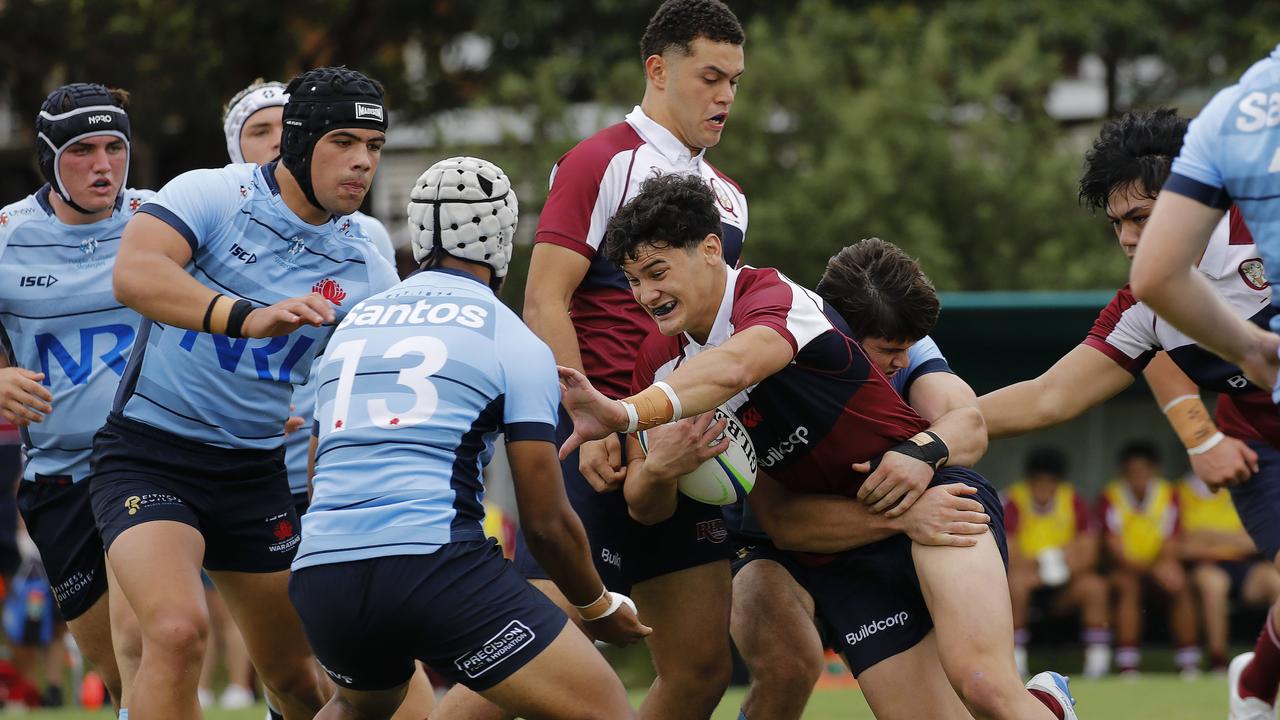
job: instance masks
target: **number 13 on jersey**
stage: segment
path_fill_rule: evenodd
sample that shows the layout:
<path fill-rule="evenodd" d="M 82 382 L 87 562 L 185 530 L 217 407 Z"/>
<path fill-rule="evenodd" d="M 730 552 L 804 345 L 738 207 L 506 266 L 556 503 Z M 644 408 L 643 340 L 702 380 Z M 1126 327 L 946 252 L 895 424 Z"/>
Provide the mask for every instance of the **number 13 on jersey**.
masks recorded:
<path fill-rule="evenodd" d="M 399 406 L 410 392 L 414 399 L 409 409 L 393 411 L 386 400 L 379 398 L 367 400 L 367 416 L 373 425 L 387 430 L 414 426 L 429 420 L 438 407 L 439 394 L 430 377 L 444 367 L 448 357 L 447 347 L 440 339 L 428 336 L 412 336 L 394 343 L 380 357 L 384 360 L 393 360 L 412 354 L 421 356 L 421 362 L 399 370 L 396 379 L 397 385 L 407 388 L 409 392 L 396 392 L 393 402 Z M 359 380 L 387 374 L 396 371 L 374 370 L 360 371 L 361 360 L 371 360 L 363 355 L 367 339 L 358 339 L 340 343 L 328 353 L 331 362 L 340 362 L 341 366 L 337 377 L 330 432 L 338 432 L 348 429 L 352 398 Z"/>

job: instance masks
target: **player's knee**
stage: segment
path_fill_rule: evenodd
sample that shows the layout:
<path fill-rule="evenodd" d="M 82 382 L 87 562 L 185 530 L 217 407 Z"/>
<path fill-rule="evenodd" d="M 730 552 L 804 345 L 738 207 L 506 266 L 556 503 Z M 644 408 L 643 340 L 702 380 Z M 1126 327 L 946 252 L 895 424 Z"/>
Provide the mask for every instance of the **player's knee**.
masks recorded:
<path fill-rule="evenodd" d="M 703 651 L 687 655 L 674 662 L 664 663 L 657 668 L 664 684 L 678 686 L 680 695 L 691 698 L 709 698 L 713 702 L 718 701 L 728 687 L 732 673 L 732 662 L 730 653 L 726 644 L 722 651 Z"/>
<path fill-rule="evenodd" d="M 203 660 L 210 631 L 208 618 L 197 610 L 191 609 L 184 609 L 164 612 L 152 618 L 142 629 L 148 651 L 162 652 L 169 660 L 199 666 Z"/>
<path fill-rule="evenodd" d="M 320 688 L 314 664 L 308 659 L 304 661 L 265 663 L 258 668 L 263 684 L 279 697 L 309 702 L 319 696 Z"/>
<path fill-rule="evenodd" d="M 1192 574 L 1193 580 L 1197 590 L 1204 595 L 1214 597 L 1222 597 L 1228 594 L 1230 590 L 1230 579 L 1228 575 L 1222 568 L 1209 564 L 1200 564 L 1195 567 Z"/>
<path fill-rule="evenodd" d="M 959 673 L 959 677 L 952 680 L 953 686 L 965 703 L 981 717 L 1007 717 L 1005 710 L 1009 705 L 1011 700 L 1009 696 L 1010 688 L 1004 687 L 993 677 L 993 673 L 984 672 L 982 668 L 969 666 Z M 1019 684 L 1018 691 L 1023 690 Z"/>
<path fill-rule="evenodd" d="M 758 652 L 754 658 L 743 657 L 754 683 L 789 693 L 810 692 L 822 673 L 824 659 L 821 652 L 807 652 L 793 645 L 789 650 L 779 645 L 771 645 L 768 652 Z"/>
<path fill-rule="evenodd" d="M 1086 602 L 1094 602 L 1106 600 L 1107 592 L 1107 587 L 1106 583 L 1099 575 L 1092 573 L 1088 573 L 1081 576 L 1078 580 L 1081 594 Z"/>

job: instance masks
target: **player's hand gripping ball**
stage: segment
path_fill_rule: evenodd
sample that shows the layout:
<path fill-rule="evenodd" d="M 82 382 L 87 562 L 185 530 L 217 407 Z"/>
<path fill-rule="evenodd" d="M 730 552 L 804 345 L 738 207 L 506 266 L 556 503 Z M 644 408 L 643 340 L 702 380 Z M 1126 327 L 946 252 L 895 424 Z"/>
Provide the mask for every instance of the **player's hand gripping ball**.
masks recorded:
<path fill-rule="evenodd" d="M 714 422 L 724 419 L 728 422 L 724 433 L 708 445 L 717 445 L 727 436 L 729 441 L 728 447 L 719 455 L 707 460 L 694 471 L 681 477 L 678 481 L 678 491 L 697 501 L 713 505 L 729 505 L 743 498 L 753 489 L 757 473 L 757 458 L 753 444 L 745 428 L 733 414 L 721 408 L 716 408 Z M 637 438 L 646 454 L 649 448 L 646 432 L 640 431 Z"/>

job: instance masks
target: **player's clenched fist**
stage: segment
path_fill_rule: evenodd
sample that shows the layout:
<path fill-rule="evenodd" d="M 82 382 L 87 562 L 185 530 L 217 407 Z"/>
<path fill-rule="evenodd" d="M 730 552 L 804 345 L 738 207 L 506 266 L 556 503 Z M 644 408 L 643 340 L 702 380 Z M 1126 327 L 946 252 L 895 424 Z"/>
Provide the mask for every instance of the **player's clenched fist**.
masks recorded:
<path fill-rule="evenodd" d="M 43 421 L 44 416 L 52 412 L 52 394 L 40 382 L 45 378 L 44 374 L 16 367 L 0 368 L 0 415 L 13 424 L 22 427 Z"/>
<path fill-rule="evenodd" d="M 241 333 L 243 337 L 254 338 L 267 338 L 289 334 L 304 325 L 320 326 L 334 322 L 336 315 L 331 303 L 318 293 L 312 293 L 305 296 L 287 299 L 267 307 L 253 309 L 245 319 Z"/>
<path fill-rule="evenodd" d="M 581 609 L 585 629 L 593 639 L 615 645 L 622 646 L 633 644 L 652 633 L 652 629 L 639 621 L 634 603 L 626 596 L 619 593 L 606 592 L 598 603 L 608 602 L 601 615 L 594 615 L 595 607 Z"/>

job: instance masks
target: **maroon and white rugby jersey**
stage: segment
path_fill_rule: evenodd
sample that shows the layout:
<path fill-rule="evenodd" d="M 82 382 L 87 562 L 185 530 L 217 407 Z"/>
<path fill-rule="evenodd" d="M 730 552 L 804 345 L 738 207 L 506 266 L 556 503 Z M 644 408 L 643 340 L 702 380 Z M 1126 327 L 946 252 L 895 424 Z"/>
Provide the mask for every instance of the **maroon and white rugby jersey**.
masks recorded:
<path fill-rule="evenodd" d="M 651 119 L 637 105 L 623 122 L 609 127 L 584 140 L 562 157 L 552 170 L 549 195 L 539 220 L 534 242 L 556 244 L 579 253 L 591 260 L 587 273 L 571 299 L 570 307 L 586 375 L 595 387 L 613 399 L 628 395 L 637 347 L 657 326 L 634 299 L 622 271 L 598 254 L 609 219 L 637 193 L 643 180 L 661 174 L 700 175 L 714 192 L 721 218 L 723 250 L 726 263 L 737 265 L 747 229 L 747 199 L 736 184 L 704 159 L 705 151 L 694 155 L 668 129 Z"/>
<path fill-rule="evenodd" d="M 1267 392 L 1248 381 L 1239 367 L 1218 357 L 1157 316 L 1145 303 L 1137 302 L 1127 284 L 1102 311 L 1083 343 L 1098 350 L 1135 375 L 1142 371 L 1157 351 L 1165 350 L 1180 369 L 1203 389 L 1220 393 L 1216 415 L 1220 428 L 1235 438 L 1263 440 L 1280 448 L 1280 417 Z M 1198 268 L 1207 278 L 1218 295 L 1240 316 L 1266 329 L 1276 310 L 1270 304 L 1271 291 L 1260 255 L 1239 211 L 1233 206 L 1212 234 Z"/>
<path fill-rule="evenodd" d="M 668 337 L 655 332 L 645 342 L 636 363 L 632 393 L 668 376 L 681 362 L 727 341 L 734 334 L 755 326 L 770 327 L 790 343 L 795 357 L 790 365 L 724 403 L 748 428 L 761 470 L 794 491 L 854 495 L 866 476 L 852 472 L 851 464 L 876 458 L 893 446 L 927 428 L 928 424 L 901 398 L 881 372 L 867 358 L 838 313 L 813 292 L 794 283 L 772 268 L 729 268 L 724 296 L 706 343 L 700 344 L 686 334 Z"/>

